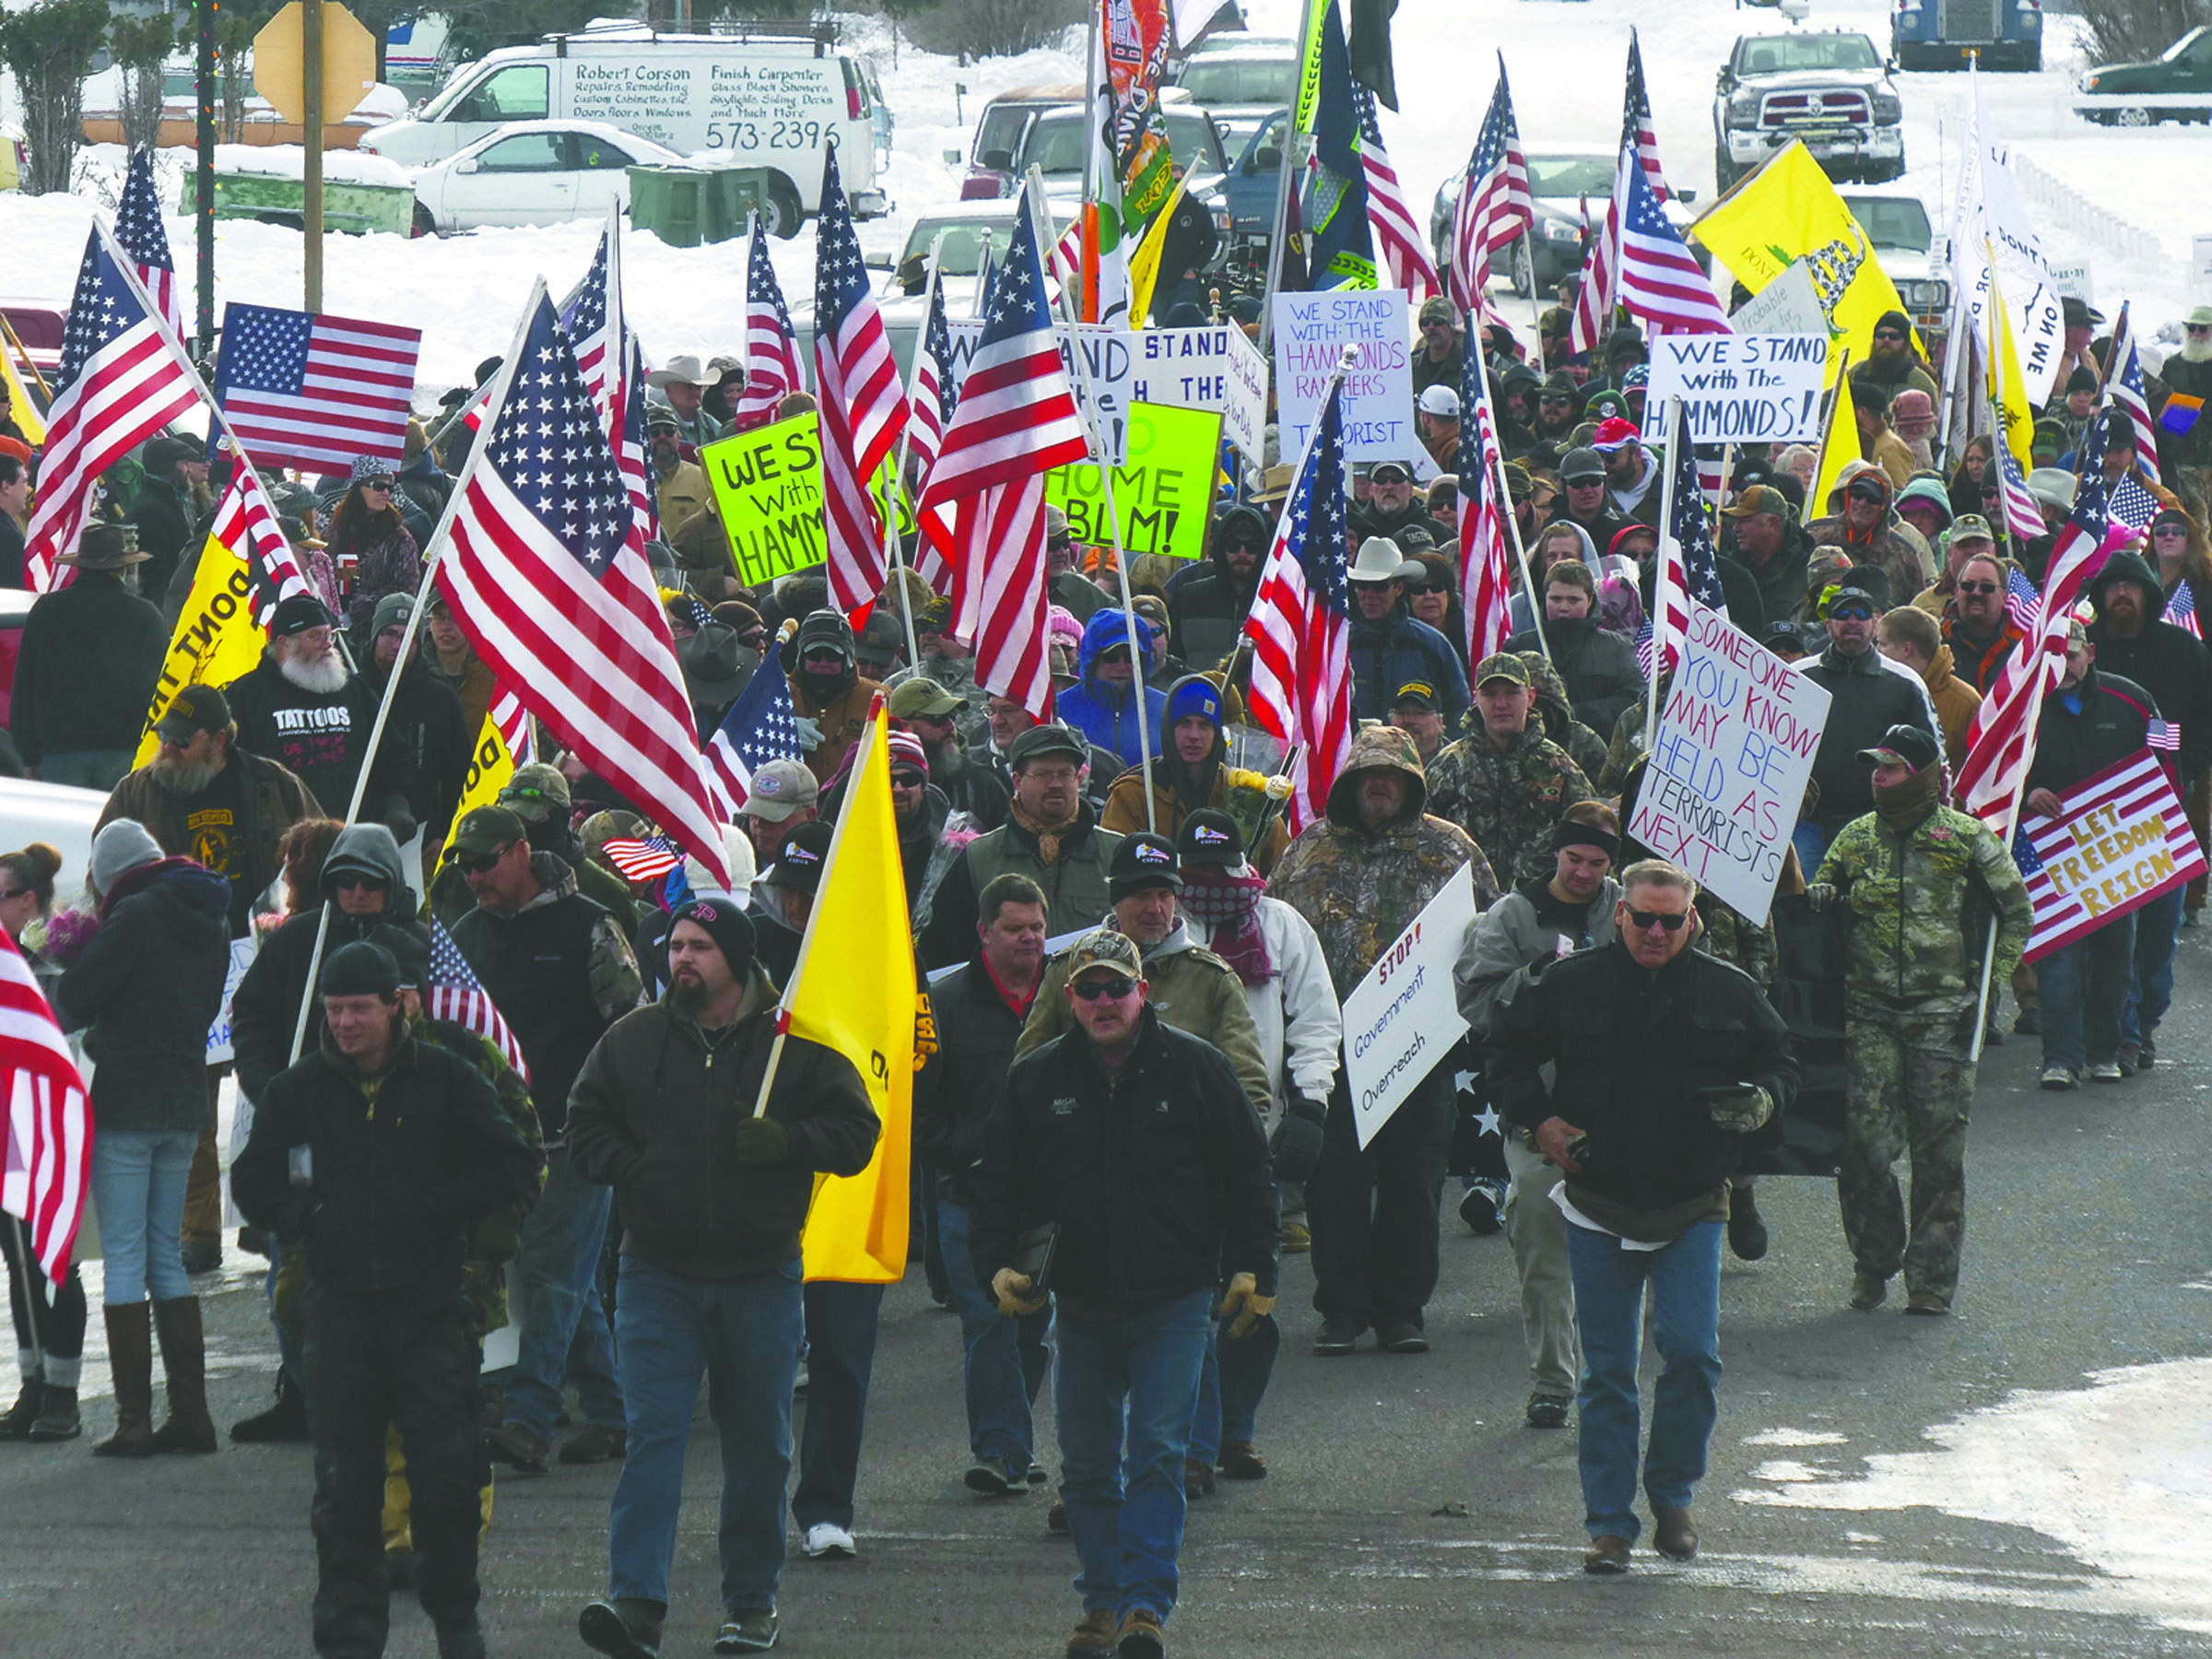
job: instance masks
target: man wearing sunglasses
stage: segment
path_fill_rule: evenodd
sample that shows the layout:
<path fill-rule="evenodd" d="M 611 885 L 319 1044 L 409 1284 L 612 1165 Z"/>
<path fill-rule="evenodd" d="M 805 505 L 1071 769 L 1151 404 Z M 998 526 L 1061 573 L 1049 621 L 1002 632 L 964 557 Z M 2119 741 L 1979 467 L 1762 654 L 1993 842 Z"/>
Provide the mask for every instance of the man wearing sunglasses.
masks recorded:
<path fill-rule="evenodd" d="M 1855 758 L 1896 724 L 1916 725 L 1936 741 L 1938 727 L 1920 677 L 1884 657 L 1873 645 L 1877 611 L 1875 597 L 1865 587 L 1847 583 L 1830 597 L 1825 618 L 1830 644 L 1817 660 L 1800 669 L 1807 678 L 1828 689 L 1832 700 L 1811 773 L 1819 792 L 1814 812 L 1799 819 L 1793 838 L 1803 868 L 1817 869 L 1830 841 L 1847 824 L 1873 809 L 1873 797 L 1865 769 Z"/>
<path fill-rule="evenodd" d="M 1078 1555 L 1083 1615 L 1065 1650 L 1075 1659 L 1159 1659 L 1179 1589 L 1179 1557 L 1186 1512 L 1185 1460 L 1216 1300 L 1233 1336 L 1243 1338 L 1275 1308 L 1277 1205 L 1261 1120 L 1235 1066 L 1213 1045 L 1168 1025 L 1151 1006 L 1139 944 L 1126 934 L 1100 930 L 1084 936 L 1070 954 L 1061 991 L 1073 1028 L 1013 1064 L 1004 1103 L 985 1128 L 971 1244 L 980 1277 L 988 1276 L 1003 1314 L 1020 1317 L 1045 1306 L 1046 1293 L 1018 1263 L 1024 1234 L 1053 1226 L 1049 1288 L 1060 1336 L 1054 1392 L 1068 1520 Z"/>
<path fill-rule="evenodd" d="M 1271 520 L 1257 508 L 1241 504 L 1224 511 L 1214 522 L 1208 540 L 1206 560 L 1184 580 L 1170 587 L 1170 618 L 1187 660 L 1203 671 L 1216 667 L 1235 649 L 1243 619 L 1250 614 L 1271 535 Z"/>
<path fill-rule="evenodd" d="M 1654 858 L 1623 871 L 1611 942 L 1509 980 L 1496 1000 L 1486 1053 L 1493 1100 L 1563 1177 L 1556 1199 L 1564 1216 L 1582 1353 L 1579 1457 L 1588 1540 L 1584 1571 L 1614 1575 L 1628 1571 L 1641 1524 L 1632 1508 L 1639 1481 L 1639 1367 L 1647 1286 L 1653 1300 L 1652 1328 L 1663 1363 L 1641 1476 L 1662 1555 L 1688 1560 L 1700 1547 L 1690 1506 L 1717 1418 L 1719 1274 L 1730 1176 L 1748 1150 L 1780 1139 L 1780 1120 L 1798 1085 L 1786 1027 L 1748 975 L 1691 947 L 1697 884 L 1683 871 Z"/>
<path fill-rule="evenodd" d="M 1827 503 L 1829 513 L 1805 526 L 1813 546 L 1839 547 L 1859 567 L 1874 567 L 1887 584 L 1887 592 L 1876 595 L 1888 605 L 1910 602 L 1929 582 L 1933 566 L 1924 539 L 1894 512 L 1895 490 L 1887 473 L 1870 461 L 1857 460 L 1844 465 Z"/>
<path fill-rule="evenodd" d="M 577 891 L 574 874 L 558 855 L 532 851 L 525 823 L 512 809 L 497 805 L 475 808 L 457 824 L 447 856 L 460 867 L 478 906 L 452 928 L 456 946 L 510 1025 L 524 1054 L 547 1154 L 547 1184 L 524 1228 L 516 1263 L 524 1335 L 508 1386 L 506 1420 L 486 1437 L 492 1458 L 527 1473 L 545 1473 L 565 1377 L 577 1382 L 585 1422 L 562 1461 L 592 1462 L 620 1454 L 625 1423 L 610 1335 L 594 1278 L 611 1202 L 606 1188 L 590 1183 L 571 1161 L 565 1134 L 571 1089 L 594 1045 L 616 1020 L 640 1005 L 643 984 L 629 942 L 607 910 Z"/>
<path fill-rule="evenodd" d="M 2024 632 L 2011 618 L 2006 602 L 2010 567 L 1987 549 L 1959 565 L 1949 611 L 1942 624 L 1959 677 L 1985 698 Z"/>
<path fill-rule="evenodd" d="M 1922 363 L 1913 347 L 1912 322 L 1902 312 L 1894 310 L 1882 314 L 1875 324 L 1870 351 L 1865 360 L 1853 367 L 1851 379 L 1878 387 L 1891 402 L 1900 391 L 1919 390 L 1934 400 L 1940 396 L 1936 383 Z"/>

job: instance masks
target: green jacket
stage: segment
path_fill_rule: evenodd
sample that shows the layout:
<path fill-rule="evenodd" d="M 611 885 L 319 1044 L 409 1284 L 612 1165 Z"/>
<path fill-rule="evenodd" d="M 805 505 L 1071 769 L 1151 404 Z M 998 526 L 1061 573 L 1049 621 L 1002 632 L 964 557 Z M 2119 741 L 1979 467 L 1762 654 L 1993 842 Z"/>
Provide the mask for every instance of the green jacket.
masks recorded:
<path fill-rule="evenodd" d="M 2032 923 L 2031 905 L 2018 870 L 1998 839 L 1974 817 L 1939 805 L 1901 838 L 1872 813 L 1853 820 L 1838 832 L 1816 879 L 1835 888 L 1851 914 L 1846 978 L 1846 1007 L 1860 1014 L 1909 1011 L 1919 1019 L 1969 1014 L 1977 1004 L 1990 915 L 1999 919 L 1992 985 L 2003 985 L 2018 962 Z"/>
<path fill-rule="evenodd" d="M 1544 735 L 1540 722 L 1533 719 L 1502 754 L 1492 749 L 1488 732 L 1477 732 L 1445 747 L 1427 768 L 1428 811 L 1459 825 L 1481 848 L 1507 882 L 1549 874 L 1556 865 L 1548 845 L 1549 832 L 1569 806 L 1595 795 L 1589 780 L 1563 747 Z"/>
<path fill-rule="evenodd" d="M 1194 943 L 1186 922 L 1181 921 L 1166 939 L 1145 954 L 1147 1003 L 1166 1024 L 1212 1044 L 1227 1056 L 1263 1121 L 1273 1104 L 1273 1088 L 1242 984 L 1234 969 L 1223 959 Z M 1061 951 L 1046 962 L 1041 985 L 1017 1044 L 1017 1059 L 1076 1026 L 1065 989 L 1073 951 Z"/>

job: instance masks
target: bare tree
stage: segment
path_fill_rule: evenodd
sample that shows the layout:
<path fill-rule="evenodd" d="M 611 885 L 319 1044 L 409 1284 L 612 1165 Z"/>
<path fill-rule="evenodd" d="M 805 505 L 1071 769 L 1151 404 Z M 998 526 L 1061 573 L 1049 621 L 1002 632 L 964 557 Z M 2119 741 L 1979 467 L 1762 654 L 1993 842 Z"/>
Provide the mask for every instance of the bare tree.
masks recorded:
<path fill-rule="evenodd" d="M 1008 55 L 1058 42 L 1070 27 L 1081 21 L 1088 11 L 1083 0 L 944 0 L 931 11 L 911 17 L 908 26 L 909 36 L 923 49 L 975 57 Z"/>
<path fill-rule="evenodd" d="M 102 46 L 110 20 L 109 0 L 47 0 L 42 4 L 0 17 L 0 59 L 15 77 L 22 105 L 30 163 L 22 188 L 29 194 L 68 191 L 82 136 L 83 86 L 95 53 Z"/>
<path fill-rule="evenodd" d="M 167 14 L 158 14 L 137 18 L 115 18 L 110 30 L 110 50 L 120 76 L 119 111 L 127 149 L 153 148 L 158 143 L 165 97 L 164 74 L 167 60 L 176 45 L 173 21 Z"/>
<path fill-rule="evenodd" d="M 2098 65 L 2153 59 L 2192 28 L 2212 21 L 2212 5 L 2206 0 L 2080 0 L 2077 7 L 2088 29 L 2088 54 Z"/>

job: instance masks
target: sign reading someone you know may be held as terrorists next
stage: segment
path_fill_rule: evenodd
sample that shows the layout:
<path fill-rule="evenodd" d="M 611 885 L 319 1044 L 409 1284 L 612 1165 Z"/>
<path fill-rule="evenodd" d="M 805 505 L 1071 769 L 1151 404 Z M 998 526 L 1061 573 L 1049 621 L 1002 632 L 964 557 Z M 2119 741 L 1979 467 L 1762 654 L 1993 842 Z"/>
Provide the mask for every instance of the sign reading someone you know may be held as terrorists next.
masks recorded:
<path fill-rule="evenodd" d="M 1477 914 L 1470 865 L 1462 865 L 1382 956 L 1343 1004 L 1345 1051 L 1359 1145 L 1364 1148 L 1418 1084 L 1448 1056 L 1466 1028 L 1457 1009 L 1453 971 Z"/>
<path fill-rule="evenodd" d="M 1627 833 L 1689 875 L 1755 924 L 1765 922 L 1829 712 L 1830 695 L 1717 615 L 1692 600 L 1682 657 L 1669 685 L 1653 750 Z"/>

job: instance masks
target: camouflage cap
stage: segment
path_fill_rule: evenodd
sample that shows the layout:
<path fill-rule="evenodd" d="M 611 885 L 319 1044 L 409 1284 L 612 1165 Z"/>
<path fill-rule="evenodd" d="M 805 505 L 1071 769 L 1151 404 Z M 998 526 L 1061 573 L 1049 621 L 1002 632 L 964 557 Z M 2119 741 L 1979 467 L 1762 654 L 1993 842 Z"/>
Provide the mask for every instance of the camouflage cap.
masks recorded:
<path fill-rule="evenodd" d="M 1528 668 L 1518 654 L 1500 651 L 1486 657 L 1477 665 L 1472 684 L 1477 688 L 1494 680 L 1503 679 L 1524 688 L 1531 687 L 1532 681 Z"/>
<path fill-rule="evenodd" d="M 1071 983 L 1088 970 L 1105 968 L 1132 979 L 1144 979 L 1142 958 L 1136 943 L 1125 935 L 1101 927 L 1083 936 L 1072 949 L 1066 981 Z"/>
<path fill-rule="evenodd" d="M 533 763 L 518 768 L 497 795 L 497 804 L 508 807 L 527 821 L 544 820 L 557 807 L 565 814 L 573 802 L 568 779 L 555 767 L 543 763 Z"/>
<path fill-rule="evenodd" d="M 1540 697 L 1565 705 L 1571 701 L 1564 681 L 1550 660 L 1539 651 L 1515 653 L 1529 673 L 1529 683 Z"/>

